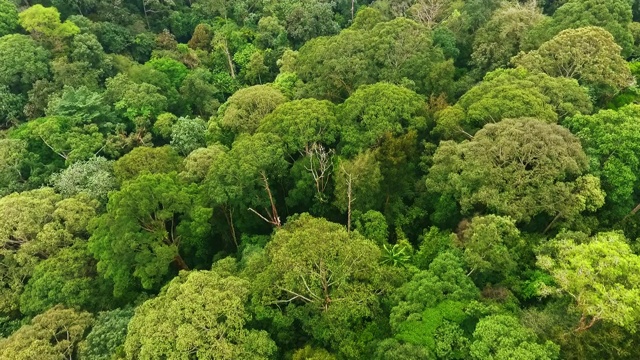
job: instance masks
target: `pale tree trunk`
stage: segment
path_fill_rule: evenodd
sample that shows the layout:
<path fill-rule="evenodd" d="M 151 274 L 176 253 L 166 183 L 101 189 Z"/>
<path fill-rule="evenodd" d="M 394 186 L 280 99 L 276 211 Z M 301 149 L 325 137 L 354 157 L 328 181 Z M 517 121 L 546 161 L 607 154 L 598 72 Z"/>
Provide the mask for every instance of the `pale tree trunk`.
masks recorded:
<path fill-rule="evenodd" d="M 353 23 L 354 20 L 355 4 L 355 0 L 352 0 L 351 3 L 351 19 Z"/>
<path fill-rule="evenodd" d="M 344 168 L 345 167 L 341 167 L 341 169 L 345 175 L 346 176 L 347 194 L 347 211 L 348 215 L 347 220 L 347 229 L 349 234 L 350 232 L 351 226 L 352 208 L 352 204 L 355 199 L 353 196 L 352 191 L 352 186 L 353 180 L 352 175 L 347 172 Z"/>
<path fill-rule="evenodd" d="M 264 216 L 254 209 L 250 207 L 248 210 L 252 212 L 258 216 L 264 221 L 273 225 L 280 229 L 281 225 L 281 222 L 277 212 L 277 209 L 268 182 L 265 172 L 261 172 L 261 177 L 264 183 L 264 187 L 267 193 L 270 202 L 271 210 L 267 212 L 268 218 Z"/>
<path fill-rule="evenodd" d="M 231 77 L 235 79 L 236 77 L 235 71 L 231 55 L 228 46 L 227 40 L 225 38 L 223 41 L 223 50 L 226 56 L 230 72 Z"/>

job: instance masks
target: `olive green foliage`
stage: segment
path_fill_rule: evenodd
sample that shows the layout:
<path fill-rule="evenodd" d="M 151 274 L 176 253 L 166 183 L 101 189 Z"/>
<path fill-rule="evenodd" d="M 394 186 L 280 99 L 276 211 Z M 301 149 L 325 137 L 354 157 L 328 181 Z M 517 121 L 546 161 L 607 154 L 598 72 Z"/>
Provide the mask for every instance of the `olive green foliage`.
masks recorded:
<path fill-rule="evenodd" d="M 177 152 L 170 147 L 166 146 L 157 148 L 145 147 L 140 147 L 136 148 L 126 155 L 122 157 L 113 164 L 113 168 L 114 174 L 119 181 L 131 180 L 142 174 L 149 173 L 153 174 L 160 173 L 166 173 L 181 170 L 182 160 Z"/>
<path fill-rule="evenodd" d="M 460 240 L 461 246 L 464 250 L 464 258 L 471 271 L 486 272 L 494 272 L 499 273 L 506 277 L 512 273 L 517 266 L 519 254 L 516 251 L 521 242 L 520 233 L 513 220 L 503 217 L 492 215 L 481 217 L 477 217 L 473 218 L 467 229 L 464 230 Z"/>
<path fill-rule="evenodd" d="M 552 18 L 548 21 L 541 22 L 536 29 L 533 30 L 530 36 L 530 42 L 533 47 L 537 47 L 543 42 L 550 39 L 563 30 L 580 28 L 590 26 L 595 26 L 602 27 L 615 37 L 615 42 L 624 49 L 625 56 L 629 55 L 633 42 L 633 38 L 630 31 L 629 26 L 632 21 L 632 2 L 624 0 L 569 0 L 559 4 L 562 5 L 553 14 Z"/>
<path fill-rule="evenodd" d="M 517 3 L 504 3 L 501 8 L 496 10 L 488 21 L 479 30 L 474 40 L 472 57 L 473 61 L 480 69 L 489 71 L 498 68 L 507 66 L 512 56 L 516 55 L 522 48 L 526 38 L 528 31 L 542 21 L 544 17 L 535 2 L 529 2 L 525 4 Z"/>
<path fill-rule="evenodd" d="M 508 315 L 494 315 L 481 319 L 477 325 L 473 335 L 474 340 L 470 347 L 471 359 L 513 359 L 552 360 L 558 358 L 558 346 L 548 341 L 542 344 L 537 340 L 535 334 L 530 330 L 522 326 L 515 317 Z"/>
<path fill-rule="evenodd" d="M 0 212 L 2 216 L 0 223 L 0 249 L 3 259 L 3 266 L 0 272 L 0 281 L 3 285 L 0 294 L 0 314 L 8 314 L 17 310 L 20 305 L 20 297 L 24 290 L 32 291 L 38 281 L 45 286 L 52 286 L 51 294 L 46 291 L 26 296 L 21 309 L 33 313 L 34 307 L 23 304 L 44 302 L 48 305 L 56 305 L 47 302 L 52 301 L 77 304 L 77 301 L 100 301 L 96 299 L 76 299 L 79 291 L 73 285 L 64 289 L 65 282 L 82 281 L 82 273 L 73 271 L 67 272 L 63 268 L 60 276 L 49 273 L 49 267 L 55 268 L 60 259 L 54 259 L 63 252 L 68 251 L 65 256 L 74 256 L 78 255 L 70 247 L 82 242 L 81 238 L 86 236 L 88 223 L 96 214 L 97 203 L 84 196 L 64 199 L 48 187 L 27 192 L 16 193 L 0 198 Z M 52 279 L 46 280 L 41 279 L 50 275 L 57 278 L 57 285 Z M 46 305 L 34 305 L 38 311 L 46 309 Z M 30 285 L 25 281 L 30 279 L 34 281 Z"/>
<path fill-rule="evenodd" d="M 270 86 L 264 85 L 257 85 L 255 86 L 240 90 L 230 97 L 226 103 L 219 109 L 220 119 L 220 125 L 236 133 L 253 133 L 260 125 L 261 120 L 268 114 L 272 112 L 277 106 L 286 101 L 286 98 L 276 89 Z"/>
<path fill-rule="evenodd" d="M 355 234 L 350 236 L 343 226 L 302 214 L 277 231 L 265 250 L 264 267 L 255 277 L 256 291 L 253 301 L 259 308 L 259 314 L 271 317 L 285 316 L 289 325 L 296 319 L 301 322 L 303 331 L 326 346 L 351 358 L 360 355 L 364 344 L 358 343 L 357 334 L 346 331 L 345 326 L 364 329 L 368 320 L 381 311 L 377 293 L 386 290 L 391 285 L 385 277 L 385 267 L 379 264 L 380 250 L 374 243 Z M 281 316 L 279 308 L 285 309 L 285 313 Z"/>
<path fill-rule="evenodd" d="M 8 338 L 0 339 L 0 359 L 7 359 L 26 360 L 35 358 L 44 360 L 65 359 L 72 358 L 85 332 L 93 322 L 92 315 L 86 312 L 80 312 L 60 306 L 57 306 L 33 318 L 30 324 L 23 326 Z"/>
<path fill-rule="evenodd" d="M 595 211 L 604 204 L 604 198 L 599 179 L 586 173 L 588 161 L 578 139 L 567 130 L 557 125 L 547 124 L 535 119 L 506 119 L 496 124 L 488 124 L 470 140 L 457 144 L 450 141 L 442 142 L 434 156 L 434 164 L 427 179 L 427 187 L 435 192 L 454 197 L 464 213 L 485 209 L 500 215 L 509 216 L 517 222 L 526 222 L 536 215 L 545 214 L 550 217 L 570 218 L 584 211 Z M 555 199 L 551 203 L 543 199 Z"/>
<path fill-rule="evenodd" d="M 387 83 L 378 83 L 373 85 L 363 86 L 353 93 L 338 109 L 339 117 L 344 123 L 342 133 L 342 153 L 347 154 L 355 154 L 366 149 L 380 144 L 385 134 L 398 135 L 413 129 L 424 130 L 427 126 L 425 101 L 421 96 L 408 89 Z"/>
<path fill-rule="evenodd" d="M 429 32 L 423 26 L 405 18 L 398 18 L 392 21 L 379 23 L 371 29 L 345 29 L 337 36 L 312 39 L 301 48 L 295 65 L 296 71 L 306 84 L 305 90 L 309 95 L 334 100 L 345 99 L 361 85 L 385 81 L 397 84 L 408 84 L 421 94 L 439 93 L 447 90 L 447 77 L 453 75 L 453 65 L 445 60 L 441 49 L 435 46 Z"/>
<path fill-rule="evenodd" d="M 577 79 L 580 84 L 594 88 L 597 94 L 601 96 L 612 95 L 634 83 L 629 69 L 624 60 L 620 55 L 621 49 L 616 43 L 612 35 L 604 29 L 597 27 L 585 27 L 577 29 L 565 30 L 550 40 L 544 43 L 537 49 L 525 54 L 521 54 L 513 59 L 514 64 L 522 66 L 534 72 L 543 72 L 551 76 Z"/>
<path fill-rule="evenodd" d="M 266 332 L 248 329 L 244 326 L 251 318 L 244 305 L 249 295 L 249 282 L 243 279 L 207 271 L 198 271 L 187 274 L 182 273 L 168 284 L 157 298 L 149 300 L 136 309 L 136 313 L 131 320 L 125 344 L 126 358 L 180 358 L 192 353 L 199 359 L 213 358 L 226 359 L 269 359 L 277 348 Z"/>
<path fill-rule="evenodd" d="M 494 123 L 506 118 L 533 117 L 552 123 L 564 117 L 580 113 L 587 114 L 591 113 L 593 107 L 586 89 L 580 87 L 576 81 L 539 74 L 529 72 L 522 68 L 515 69 L 501 69 L 487 74 L 481 82 L 462 96 L 454 106 L 448 107 L 436 114 L 436 132 L 448 138 L 460 138 L 469 137 L 488 123 Z"/>
<path fill-rule="evenodd" d="M 4 65 L 0 70 L 0 84 L 7 86 L 14 92 L 19 93 L 26 93 L 35 81 L 44 78 L 48 75 L 49 69 L 48 63 L 49 57 L 49 53 L 30 38 L 28 36 L 16 34 L 12 34 L 0 37 L 0 62 Z"/>
<path fill-rule="evenodd" d="M 309 151 L 313 144 L 317 144 L 332 145 L 336 143 L 339 136 L 340 128 L 336 115 L 335 106 L 328 101 L 321 101 L 313 99 L 304 99 L 291 101 L 280 105 L 262 120 L 258 131 L 276 134 L 281 138 L 289 153 L 295 153 Z"/>

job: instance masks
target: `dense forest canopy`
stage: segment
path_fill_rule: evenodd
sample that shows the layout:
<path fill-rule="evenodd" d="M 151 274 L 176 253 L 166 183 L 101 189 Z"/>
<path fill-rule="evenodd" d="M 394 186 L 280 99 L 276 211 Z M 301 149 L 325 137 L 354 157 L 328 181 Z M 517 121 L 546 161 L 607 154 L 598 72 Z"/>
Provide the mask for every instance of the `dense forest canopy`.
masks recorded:
<path fill-rule="evenodd" d="M 226 359 L 373 360 L 470 359 L 474 360 L 637 359 L 640 337 L 640 60 L 640 0 L 0 0 L 0 360 Z"/>

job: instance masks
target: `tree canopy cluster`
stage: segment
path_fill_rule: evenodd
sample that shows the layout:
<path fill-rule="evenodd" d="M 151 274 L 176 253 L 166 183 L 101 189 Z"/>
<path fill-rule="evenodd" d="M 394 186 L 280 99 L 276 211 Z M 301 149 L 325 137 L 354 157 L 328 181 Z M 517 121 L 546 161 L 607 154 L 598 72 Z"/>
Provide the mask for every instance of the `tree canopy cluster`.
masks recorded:
<path fill-rule="evenodd" d="M 640 1 L 632 0 L 41 0 L 0 0 L 0 360 L 226 359 L 231 360 L 402 360 L 461 359 L 482 360 L 637 359 L 640 341 L 640 60 Z"/>

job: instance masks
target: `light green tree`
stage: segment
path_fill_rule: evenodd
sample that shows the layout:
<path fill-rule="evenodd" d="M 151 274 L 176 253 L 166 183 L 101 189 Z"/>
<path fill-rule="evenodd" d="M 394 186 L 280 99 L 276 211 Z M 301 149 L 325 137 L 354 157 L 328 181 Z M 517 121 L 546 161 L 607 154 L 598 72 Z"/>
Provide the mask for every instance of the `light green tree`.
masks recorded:
<path fill-rule="evenodd" d="M 37 316 L 28 324 L 23 326 L 8 338 L 0 339 L 0 359 L 26 360 L 35 359 L 50 360 L 71 359 L 86 330 L 90 327 L 93 321 L 92 314 L 85 312 L 80 312 L 60 306 L 57 306 Z"/>
<path fill-rule="evenodd" d="M 553 276 L 560 292 L 572 297 L 572 306 L 581 315 L 575 331 L 587 330 L 600 321 L 609 322 L 633 331 L 640 316 L 640 257 L 632 252 L 623 234 L 618 232 L 597 233 L 590 239 L 581 243 L 577 242 L 569 236 L 560 237 L 544 248 L 538 256 L 537 265 L 546 270 Z M 541 294 L 546 295 L 557 292 L 553 287 L 544 286 L 539 289 Z"/>
<path fill-rule="evenodd" d="M 79 34 L 80 30 L 73 22 L 69 21 L 61 22 L 59 11 L 54 7 L 45 7 L 40 4 L 36 4 L 19 13 L 19 24 L 37 40 L 42 42 L 57 52 L 61 51 L 64 45 L 64 41 L 70 38 L 74 35 Z"/>
<path fill-rule="evenodd" d="M 564 30 L 550 40 L 544 43 L 536 50 L 526 53 L 522 53 L 513 58 L 512 62 L 517 65 L 522 66 L 534 72 L 542 72 L 555 77 L 563 77 L 576 79 L 581 84 L 593 88 L 598 96 L 603 97 L 614 95 L 619 91 L 632 85 L 634 80 L 624 59 L 621 55 L 621 47 L 615 43 L 613 36 L 603 28 L 597 27 L 585 27 L 577 29 Z"/>
<path fill-rule="evenodd" d="M 166 286 L 158 297 L 147 301 L 137 308 L 134 316 L 131 320 L 125 344 L 126 355 L 128 359 L 147 359 L 170 358 L 175 359 L 193 357 L 200 359 L 246 359 L 251 360 L 270 359 L 276 350 L 276 346 L 265 331 L 250 330 L 245 327 L 252 315 L 244 308 L 250 293 L 250 283 L 246 280 L 231 276 L 226 277 L 212 271 L 196 271 L 191 273 L 183 272 Z"/>
<path fill-rule="evenodd" d="M 448 107 L 436 113 L 436 126 L 434 133 L 442 135 L 446 138 L 469 138 L 487 123 L 494 123 L 506 118 L 533 117 L 552 123 L 567 116 L 579 113 L 587 114 L 591 113 L 593 107 L 587 90 L 579 86 L 578 82 L 572 79 L 556 78 L 540 73 L 533 73 L 521 68 L 515 69 L 499 69 L 487 74 L 482 81 L 464 94 L 454 106 Z"/>
<path fill-rule="evenodd" d="M 550 341 L 547 341 L 541 344 L 534 332 L 520 324 L 517 318 L 510 315 L 494 315 L 483 318 L 479 321 L 473 334 L 474 340 L 470 347 L 471 358 L 479 360 L 521 359 L 526 360 L 551 360 L 558 359 L 559 351 L 559 346 Z"/>
<path fill-rule="evenodd" d="M 526 37 L 529 30 L 535 26 L 543 20 L 544 16 L 535 1 L 530 1 L 524 4 L 519 3 L 505 3 L 491 15 L 491 17 L 478 31 L 474 37 L 472 59 L 474 64 L 482 70 L 488 71 L 507 66 L 511 58 L 521 50 Z"/>
<path fill-rule="evenodd" d="M 242 133 L 254 133 L 260 125 L 261 120 L 275 109 L 279 105 L 287 101 L 280 91 L 269 85 L 257 85 L 248 88 L 242 89 L 234 93 L 219 110 L 219 124 L 237 134 Z"/>
<path fill-rule="evenodd" d="M 255 292 L 253 296 L 253 302 L 259 315 L 289 326 L 297 319 L 306 333 L 325 346 L 350 358 L 362 356 L 363 344 L 358 341 L 358 331 L 365 329 L 368 322 L 380 314 L 380 294 L 388 291 L 393 282 L 386 276 L 388 268 L 380 264 L 380 250 L 374 243 L 354 233 L 350 235 L 343 226 L 303 213 L 275 232 L 272 239 L 267 245 L 261 261 L 264 267 L 251 270 L 247 276 L 254 277 Z"/>

